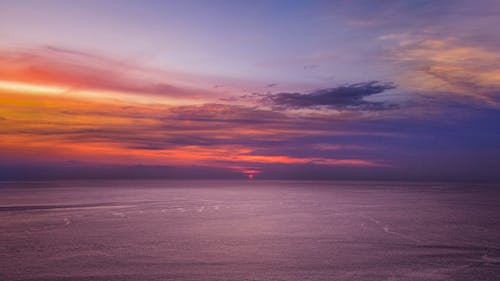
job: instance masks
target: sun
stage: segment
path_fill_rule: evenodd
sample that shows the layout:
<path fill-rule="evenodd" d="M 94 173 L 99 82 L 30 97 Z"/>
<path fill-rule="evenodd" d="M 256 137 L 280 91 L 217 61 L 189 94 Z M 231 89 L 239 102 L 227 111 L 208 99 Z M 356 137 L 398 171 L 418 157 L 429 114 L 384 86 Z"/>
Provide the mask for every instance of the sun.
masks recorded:
<path fill-rule="evenodd" d="M 249 180 L 254 180 L 256 175 L 262 172 L 261 171 L 259 168 L 254 168 L 238 167 L 238 170 L 242 173 L 246 175 Z"/>

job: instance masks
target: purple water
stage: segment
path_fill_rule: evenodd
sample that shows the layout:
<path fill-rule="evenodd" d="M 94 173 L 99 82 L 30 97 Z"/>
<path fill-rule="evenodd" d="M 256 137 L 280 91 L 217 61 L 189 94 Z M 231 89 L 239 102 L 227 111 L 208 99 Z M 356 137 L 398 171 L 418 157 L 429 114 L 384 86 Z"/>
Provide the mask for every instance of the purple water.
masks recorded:
<path fill-rule="evenodd" d="M 500 280 L 500 185 L 470 184 L 353 182 L 235 181 L 72 181 L 74 182 L 0 183 L 0 280 L 287 280 Z"/>

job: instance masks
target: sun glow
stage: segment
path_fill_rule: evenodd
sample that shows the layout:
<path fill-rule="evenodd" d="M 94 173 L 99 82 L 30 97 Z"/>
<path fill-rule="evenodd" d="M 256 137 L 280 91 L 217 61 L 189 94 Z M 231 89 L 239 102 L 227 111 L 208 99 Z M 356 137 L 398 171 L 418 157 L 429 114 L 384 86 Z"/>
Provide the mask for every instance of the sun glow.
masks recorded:
<path fill-rule="evenodd" d="M 54 86 L 38 85 L 26 83 L 0 80 L 0 91 L 4 91 L 20 93 L 35 94 L 59 94 L 63 93 L 68 90 L 67 88 Z"/>

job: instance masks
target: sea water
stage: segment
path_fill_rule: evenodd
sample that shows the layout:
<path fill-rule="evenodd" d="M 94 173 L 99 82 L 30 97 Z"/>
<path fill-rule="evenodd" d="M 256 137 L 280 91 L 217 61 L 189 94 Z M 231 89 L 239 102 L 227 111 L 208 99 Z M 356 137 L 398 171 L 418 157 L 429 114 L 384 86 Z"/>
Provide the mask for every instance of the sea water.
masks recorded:
<path fill-rule="evenodd" d="M 500 185 L 490 184 L 303 181 L 199 181 L 100 181 L 0 182 L 0 280 L 230 280 L 491 280 L 500 280 Z"/>

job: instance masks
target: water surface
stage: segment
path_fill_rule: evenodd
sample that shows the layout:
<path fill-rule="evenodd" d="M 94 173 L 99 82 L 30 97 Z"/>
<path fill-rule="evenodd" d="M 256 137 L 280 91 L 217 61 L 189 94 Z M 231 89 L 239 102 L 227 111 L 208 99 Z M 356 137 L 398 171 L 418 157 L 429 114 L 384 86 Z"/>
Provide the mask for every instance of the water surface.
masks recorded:
<path fill-rule="evenodd" d="M 218 181 L 74 181 L 70 182 L 0 182 L 0 280 L 270 280 L 500 280 L 500 186 L 492 184 L 464 184 L 380 182 Z"/>

